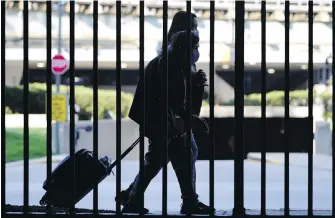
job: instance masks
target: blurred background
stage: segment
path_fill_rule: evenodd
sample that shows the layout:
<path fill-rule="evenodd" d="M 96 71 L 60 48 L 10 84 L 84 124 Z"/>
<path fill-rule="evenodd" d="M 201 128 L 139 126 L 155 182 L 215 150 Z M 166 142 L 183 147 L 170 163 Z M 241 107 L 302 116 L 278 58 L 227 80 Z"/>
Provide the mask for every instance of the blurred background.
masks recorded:
<path fill-rule="evenodd" d="M 235 14 L 234 1 L 216 1 L 215 20 L 215 90 L 215 117 L 234 117 L 234 75 L 240 72 L 234 72 Z M 314 75 L 314 120 L 330 120 L 331 116 L 332 38 L 331 1 L 314 1 L 313 67 Z M 75 4 L 75 63 L 76 89 L 76 109 L 80 120 L 91 120 L 93 109 L 92 87 L 93 79 L 93 1 L 77 0 Z M 115 119 L 116 55 L 116 16 L 115 1 L 99 0 L 98 35 L 98 59 L 99 113 L 99 119 Z M 295 107 L 291 109 L 291 116 L 307 117 L 308 61 L 308 1 L 290 1 L 290 106 Z M 284 1 L 269 0 L 267 4 L 267 14 L 266 31 L 267 103 L 269 116 L 283 116 L 285 78 L 284 73 L 285 44 L 284 9 Z M 23 57 L 23 1 L 6 1 L 6 74 L 7 100 L 7 113 L 23 113 L 22 93 Z M 31 114 L 45 114 L 46 53 L 46 3 L 42 1 L 29 1 L 29 65 L 30 99 L 32 103 L 29 110 Z M 248 1 L 245 4 L 245 116 L 260 116 L 261 93 L 261 24 L 260 1 Z M 122 1 L 121 53 L 122 67 L 121 83 L 122 87 L 122 117 L 126 119 L 139 78 L 139 1 Z M 145 64 L 156 56 L 162 43 L 162 2 L 154 1 L 145 1 Z M 69 3 L 65 1 L 53 1 L 52 22 L 52 56 L 60 52 L 69 60 Z M 204 70 L 209 80 L 209 48 L 210 42 L 209 1 L 193 0 L 192 5 L 192 12 L 198 16 L 200 36 L 200 57 L 197 67 Z M 169 1 L 168 26 L 170 26 L 172 18 L 177 11 L 186 9 L 186 1 Z M 68 92 L 69 71 L 61 77 L 61 90 Z M 208 116 L 208 89 L 206 89 L 202 116 Z M 18 121 L 7 122 L 15 126 Z M 45 125 L 45 120 L 41 119 L 41 125 Z"/>
<path fill-rule="evenodd" d="M 234 1 L 216 1 L 215 20 L 215 90 L 215 117 L 234 117 L 234 75 L 239 72 L 234 72 L 235 14 Z M 314 79 L 314 121 L 326 121 L 331 129 L 332 63 L 332 40 L 331 1 L 314 1 L 313 63 Z M 80 0 L 75 2 L 75 52 L 76 104 L 77 120 L 92 120 L 93 104 L 92 89 L 93 75 L 93 1 Z M 285 85 L 284 64 L 285 52 L 284 1 L 269 0 L 267 4 L 266 38 L 267 96 L 267 115 L 271 117 L 284 117 L 284 89 Z M 308 61 L 308 1 L 290 1 L 290 107 L 291 117 L 307 117 Z M 115 119 L 116 55 L 116 16 L 115 1 L 99 1 L 98 30 L 98 57 L 99 119 Z M 46 69 L 46 5 L 45 1 L 29 1 L 29 64 L 30 104 L 29 113 L 36 118 L 31 119 L 32 125 L 46 126 L 45 117 L 45 94 L 47 74 Z M 6 110 L 8 114 L 23 114 L 22 98 L 23 68 L 23 1 L 6 1 L 6 79 L 7 97 Z M 245 2 L 245 117 L 260 117 L 261 91 L 261 24 L 260 1 L 250 1 Z M 122 1 L 121 53 L 122 67 L 121 79 L 122 91 L 122 117 L 126 119 L 139 78 L 139 1 Z M 163 22 L 162 17 L 162 2 L 154 1 L 145 1 L 145 65 L 157 55 L 162 43 Z M 52 1 L 52 55 L 60 53 L 69 60 L 69 1 Z M 209 1 L 196 1 L 192 2 L 192 12 L 198 16 L 200 36 L 200 58 L 196 67 L 204 70 L 209 80 L 209 50 L 210 42 Z M 168 26 L 170 26 L 172 18 L 177 11 L 186 9 L 186 1 L 169 1 Z M 69 71 L 61 77 L 60 90 L 68 93 Z M 207 117 L 209 113 L 208 103 L 209 89 L 206 89 L 201 116 Z M 21 118 L 10 118 L 9 122 L 13 127 L 23 125 Z M 42 117 L 39 122 L 37 117 Z M 58 148 L 60 143 L 56 142 Z"/>
<path fill-rule="evenodd" d="M 215 87 L 214 91 L 215 101 L 215 118 L 234 117 L 234 80 L 236 72 L 234 71 L 235 17 L 235 1 L 216 1 L 215 20 Z M 331 130 L 332 64 L 332 22 L 331 1 L 314 1 L 313 48 L 314 132 L 316 128 L 316 121 L 323 121 Z M 91 122 L 93 109 L 92 85 L 93 79 L 93 1 L 75 1 L 75 40 L 76 118 L 84 122 Z M 308 117 L 308 65 L 308 1 L 290 1 L 290 117 Z M 267 117 L 284 117 L 284 89 L 285 85 L 284 64 L 285 52 L 284 1 L 266 1 L 267 5 L 266 39 L 267 95 Z M 7 124 L 17 128 L 23 125 L 22 120 L 17 114 L 23 114 L 22 84 L 23 80 L 23 1 L 6 1 L 6 107 L 6 113 L 15 115 L 7 117 Z M 116 73 L 116 16 L 115 1 L 99 1 L 98 30 L 98 53 L 99 119 L 115 119 L 116 104 L 115 99 Z M 46 67 L 46 3 L 42 1 L 29 1 L 29 54 L 30 112 L 32 125 L 46 126 L 45 117 L 45 95 L 47 74 Z M 245 86 L 245 117 L 260 117 L 261 91 L 261 24 L 260 1 L 250 1 L 245 2 L 245 70 L 244 74 Z M 139 1 L 122 1 L 121 54 L 122 116 L 126 123 L 128 113 L 139 78 Z M 162 43 L 163 22 L 162 17 L 162 2 L 154 1 L 145 1 L 145 65 L 157 55 Z M 69 60 L 69 1 L 52 1 L 52 55 L 60 53 Z M 204 70 L 209 78 L 209 52 L 210 42 L 209 1 L 196 1 L 192 1 L 192 12 L 198 16 L 200 36 L 200 57 L 197 67 Z M 186 1 L 169 1 L 168 26 L 170 26 L 172 18 L 177 11 L 186 9 Z M 69 72 L 65 72 L 60 81 L 60 90 L 68 94 Z M 201 115 L 206 118 L 209 114 L 208 101 L 209 89 L 206 89 Z M 62 134 L 56 133 L 56 153 L 60 152 Z M 63 146 L 68 147 L 68 140 L 66 139 Z M 68 125 L 68 121 L 61 124 Z"/>
<path fill-rule="evenodd" d="M 217 99 L 223 101 L 233 99 L 234 79 L 234 12 L 234 1 L 216 1 L 215 24 L 215 64 L 216 82 L 221 83 L 216 88 Z M 266 54 L 268 71 L 267 80 L 267 91 L 284 90 L 284 1 L 269 0 L 267 4 L 267 15 Z M 297 1 L 291 1 L 290 11 L 290 62 L 291 90 L 301 90 L 307 88 L 308 34 L 308 20 L 307 1 Z M 139 1 L 122 1 L 122 86 L 125 91 L 133 93 L 138 82 L 139 42 Z M 99 41 L 99 87 L 103 89 L 115 89 L 116 34 L 115 1 L 99 1 L 98 37 Z M 326 84 L 331 76 L 332 50 L 331 1 L 315 1 L 314 12 L 314 73 L 314 84 Z M 261 38 L 260 5 L 259 1 L 246 1 L 245 26 L 245 94 L 260 93 Z M 82 83 L 86 86 L 92 86 L 93 34 L 93 21 L 92 17 L 93 7 L 92 1 L 77 0 L 76 4 L 75 27 L 75 76 L 86 80 Z M 11 86 L 20 84 L 22 79 L 23 38 L 22 11 L 22 1 L 7 1 L 6 22 L 6 50 L 7 68 L 6 85 Z M 46 5 L 44 1 L 29 1 L 29 50 L 30 82 L 46 82 L 45 70 L 46 34 Z M 161 45 L 162 37 L 162 2 L 152 1 L 145 1 L 145 62 L 150 61 L 156 54 Z M 209 1 L 196 1 L 192 2 L 192 12 L 199 17 L 200 45 L 200 59 L 197 67 L 209 72 Z M 61 51 L 63 55 L 68 56 L 69 50 L 69 4 L 64 0 L 62 8 L 62 21 L 60 27 L 58 22 L 59 10 L 58 1 L 53 1 L 52 25 L 53 55 L 57 52 L 59 30 L 61 29 Z M 186 10 L 186 5 L 184 1 L 169 1 L 169 25 L 174 14 L 180 10 Z M 63 84 L 66 79 L 66 75 L 62 77 Z"/>
<path fill-rule="evenodd" d="M 289 150 L 291 157 L 290 173 L 292 208 L 307 208 L 307 153 L 311 148 L 311 138 L 306 136 L 313 134 L 313 148 L 315 172 L 314 207 L 320 209 L 331 209 L 331 194 L 332 114 L 332 77 L 333 57 L 332 0 L 314 1 L 313 46 L 313 119 L 308 118 L 308 1 L 294 0 L 290 2 L 290 108 Z M 233 207 L 234 109 L 234 78 L 238 72 L 234 72 L 235 40 L 235 2 L 230 0 L 215 2 L 215 73 L 214 77 L 215 115 L 216 168 L 224 173 L 216 176 L 216 189 L 220 189 L 216 195 L 224 207 Z M 268 163 L 267 184 L 269 200 L 267 206 L 271 208 L 282 208 L 284 200 L 283 189 L 283 154 L 285 150 L 284 135 L 284 101 L 285 73 L 284 69 L 285 51 L 284 0 L 267 0 L 266 5 L 267 10 L 266 33 L 266 50 L 267 86 L 266 103 L 267 107 L 266 148 Z M 246 0 L 245 5 L 245 53 L 244 140 L 245 158 L 256 162 L 245 162 L 246 207 L 253 208 L 260 207 L 260 187 L 260 157 L 262 132 L 261 123 L 261 1 Z M 46 2 L 29 0 L 29 137 L 30 147 L 29 159 L 42 157 L 43 160 L 32 167 L 32 184 L 39 187 L 31 191 L 30 200 L 37 203 L 43 192 L 41 185 L 44 179 L 46 147 L 46 82 L 47 78 L 46 59 Z M 23 160 L 23 53 L 23 0 L 15 1 L 7 0 L 6 5 L 6 156 L 8 162 Z M 99 155 L 107 155 L 115 159 L 116 137 L 116 2 L 108 0 L 99 0 L 98 31 L 99 141 Z M 75 73 L 76 81 L 75 92 L 76 114 L 76 150 L 83 148 L 93 150 L 92 116 L 93 112 L 93 0 L 76 0 L 75 5 Z M 122 131 L 122 152 L 139 137 L 138 125 L 128 118 L 128 113 L 139 78 L 139 1 L 127 1 L 122 1 L 121 39 Z M 145 65 L 157 55 L 162 43 L 163 23 L 163 1 L 145 0 Z M 69 61 L 69 40 L 70 36 L 69 1 L 52 1 L 52 56 L 61 53 Z M 203 0 L 192 0 L 192 11 L 198 18 L 200 37 L 200 58 L 196 66 L 205 71 L 209 81 L 210 15 L 210 2 Z M 69 154 L 69 116 L 64 120 L 52 123 L 53 130 L 52 141 L 54 155 L 52 161 L 57 163 Z M 7 166 L 8 202 L 14 204 L 22 204 L 22 178 L 23 172 L 22 165 Z M 123 187 L 127 186 L 137 171 L 139 147 L 135 147 L 122 164 L 127 170 L 122 179 Z M 196 135 L 199 151 L 199 160 L 210 160 L 210 142 L 208 136 Z M 186 1 L 169 0 L 168 5 L 168 27 L 176 11 L 186 10 Z M 114 193 L 110 192 L 114 178 L 110 178 L 109 185 L 101 187 L 103 207 L 108 208 Z M 161 184 L 160 179 L 149 192 L 150 200 L 160 211 L 160 205 L 152 200 L 159 199 Z M 205 89 L 201 116 L 207 119 L 209 115 L 209 89 Z M 69 72 L 65 72 L 60 81 L 60 91 L 68 96 Z M 198 161 L 199 171 L 208 175 L 209 167 L 207 162 Z M 64 111 L 53 105 L 53 113 L 68 113 L 69 109 L 68 103 L 64 103 Z M 174 193 L 176 197 L 168 202 L 179 208 L 179 193 Z M 199 179 L 199 184 L 207 187 L 209 183 L 206 175 Z M 91 207 L 91 201 L 86 199 L 80 206 L 87 208 Z M 178 190 L 175 179 L 171 184 L 173 190 Z M 201 195 L 209 197 L 207 188 Z M 56 91 L 54 76 L 52 91 Z M 104 197 L 108 193 L 112 196 Z"/>

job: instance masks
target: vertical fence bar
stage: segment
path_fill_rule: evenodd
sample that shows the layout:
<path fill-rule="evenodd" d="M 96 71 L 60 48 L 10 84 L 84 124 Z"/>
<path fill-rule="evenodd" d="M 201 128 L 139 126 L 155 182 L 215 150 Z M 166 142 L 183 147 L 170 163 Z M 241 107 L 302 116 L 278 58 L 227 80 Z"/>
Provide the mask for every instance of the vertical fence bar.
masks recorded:
<path fill-rule="evenodd" d="M 94 160 L 95 158 L 98 162 L 98 6 L 99 2 L 95 0 L 94 2 L 93 0 L 93 148 Z M 97 182 L 94 186 L 93 191 L 93 212 L 94 214 L 98 214 L 98 185 Z"/>
<path fill-rule="evenodd" d="M 1 196 L 1 208 L 3 208 L 1 212 L 1 216 L 5 216 L 6 195 L 6 140 L 6 125 L 5 118 L 6 114 L 5 110 L 6 106 L 6 55 L 6 35 L 5 31 L 6 27 L 6 3 L 5 1 L 1 1 L 1 14 L 4 16 L 1 16 L 1 92 L 2 96 L 1 103 L 1 115 L 2 119 L 1 126 L 1 181 L 2 179 L 1 186 L 2 193 Z"/>
<path fill-rule="evenodd" d="M 267 77 L 266 64 L 266 1 L 262 1 L 261 4 L 261 215 L 266 216 L 266 93 L 267 85 L 266 81 Z"/>
<path fill-rule="evenodd" d="M 24 0 L 23 15 L 23 53 L 24 51 L 23 58 L 23 82 L 24 90 L 23 94 L 24 114 L 24 145 L 23 143 L 24 149 L 24 213 L 28 215 L 29 205 L 29 10 L 28 6 L 29 2 Z"/>
<path fill-rule="evenodd" d="M 70 1 L 70 11 L 69 18 L 70 24 L 69 22 L 70 28 L 70 44 L 69 48 L 70 58 L 70 97 L 69 103 L 70 109 L 70 144 L 69 142 L 70 148 L 70 157 L 72 164 L 72 174 L 73 178 L 72 183 L 72 208 L 70 208 L 70 213 L 75 213 L 75 192 L 76 186 L 75 179 L 75 137 L 75 107 L 74 109 L 75 101 L 75 89 L 74 85 L 75 79 L 75 1 Z"/>
<path fill-rule="evenodd" d="M 313 80 L 314 82 L 313 73 L 314 73 L 313 68 L 313 16 L 314 18 L 313 9 L 313 1 L 309 1 L 308 4 L 308 24 L 309 28 L 308 37 L 308 117 L 310 126 L 309 127 L 309 136 L 308 134 L 309 139 L 308 164 L 308 215 L 311 216 L 313 215 L 313 140 L 314 136 L 313 125 Z"/>
<path fill-rule="evenodd" d="M 335 4 L 333 0 L 332 3 L 332 85 L 332 93 L 333 93 L 335 93 L 335 69 L 334 65 L 335 47 L 335 21 Z M 332 211 L 333 217 L 335 214 L 335 172 L 335 132 L 333 129 L 332 134 Z M 334 114 L 334 108 L 335 98 L 334 94 L 332 96 L 332 125 L 334 128 L 335 121 Z"/>
<path fill-rule="evenodd" d="M 140 12 L 139 33 L 139 38 L 140 42 L 139 49 L 139 57 L 140 75 L 142 79 L 144 89 L 143 96 L 143 102 L 144 100 L 143 109 L 142 122 L 143 120 L 142 127 L 140 133 L 140 150 L 139 154 L 140 174 L 141 180 L 140 178 L 141 182 L 144 176 L 144 146 L 145 142 L 144 139 L 145 133 L 144 135 L 145 125 L 145 114 L 146 116 L 145 109 L 146 105 L 145 104 L 146 91 L 145 82 L 144 60 L 144 1 L 140 1 Z M 140 208 L 144 208 L 144 191 L 143 183 L 140 183 Z M 140 210 L 140 215 L 144 216 L 144 210 Z"/>
<path fill-rule="evenodd" d="M 168 26 L 167 22 L 168 18 L 168 1 L 163 1 L 163 44 L 162 48 L 163 54 L 163 81 L 162 85 L 163 101 L 163 123 L 164 127 L 163 131 L 164 153 L 163 176 L 162 174 L 163 179 L 162 190 L 162 216 L 167 216 L 167 174 L 168 152 L 168 84 L 168 59 L 167 50 L 168 42 L 167 38 Z"/>
<path fill-rule="evenodd" d="M 211 1 L 210 4 L 210 60 L 209 64 L 210 74 L 210 91 L 209 95 L 210 105 L 210 120 L 209 125 L 210 129 L 211 150 L 210 167 L 210 174 L 209 172 L 210 180 L 210 199 L 209 199 L 211 210 L 213 213 L 210 215 L 214 215 L 215 202 L 214 199 L 214 193 L 215 189 L 214 184 L 214 178 L 215 174 L 214 172 L 215 150 L 215 139 L 214 106 L 215 102 L 214 95 L 214 75 L 215 71 L 214 60 L 214 43 L 215 37 L 214 33 L 215 27 L 215 1 Z"/>
<path fill-rule="evenodd" d="M 52 115 L 52 99 L 52 74 L 51 70 L 52 42 L 52 2 L 49 0 L 46 3 L 46 55 L 46 59 L 47 87 L 47 106 L 46 104 L 47 110 L 47 146 L 46 150 L 47 158 L 47 183 L 51 185 L 52 163 Z M 52 211 L 51 204 L 47 203 L 47 213 L 51 215 Z M 48 196 L 46 198 L 51 199 L 51 192 L 47 192 Z"/>
<path fill-rule="evenodd" d="M 187 117 L 185 125 L 186 129 L 186 140 L 187 154 L 188 154 L 186 158 L 187 158 L 189 165 L 188 171 L 189 175 L 188 179 L 189 177 L 192 181 L 192 171 L 190 170 L 192 165 L 191 154 L 191 137 L 192 115 L 192 108 L 191 110 L 192 102 L 192 85 L 191 68 L 192 64 L 191 59 L 192 46 L 191 29 L 192 22 L 191 5 L 191 1 L 187 1 L 186 3 L 187 13 L 187 33 L 188 43 L 189 43 L 187 47 L 187 64 L 188 62 L 186 69 L 186 105 Z"/>
<path fill-rule="evenodd" d="M 285 164 L 284 169 L 284 204 L 284 212 L 285 216 L 289 216 L 289 149 L 290 151 L 289 142 L 289 103 L 290 105 L 289 100 L 290 78 L 290 70 L 289 49 L 290 43 L 289 39 L 290 21 L 290 3 L 289 1 L 285 1 L 285 98 L 284 102 L 285 106 L 284 127 L 284 145 L 285 155 L 284 160 Z"/>
<path fill-rule="evenodd" d="M 240 216 L 245 214 L 244 203 L 244 150 L 243 145 L 244 107 L 244 25 L 245 3 L 244 1 L 236 1 L 235 4 L 235 70 L 235 124 L 235 149 L 234 166 L 234 207 L 233 211 L 234 215 Z"/>
<path fill-rule="evenodd" d="M 120 196 L 121 188 L 121 1 L 117 1 L 116 4 L 116 93 L 116 129 L 116 157 L 117 161 L 116 168 L 116 196 Z M 120 201 L 116 201 L 116 211 L 117 217 L 121 215 Z"/>

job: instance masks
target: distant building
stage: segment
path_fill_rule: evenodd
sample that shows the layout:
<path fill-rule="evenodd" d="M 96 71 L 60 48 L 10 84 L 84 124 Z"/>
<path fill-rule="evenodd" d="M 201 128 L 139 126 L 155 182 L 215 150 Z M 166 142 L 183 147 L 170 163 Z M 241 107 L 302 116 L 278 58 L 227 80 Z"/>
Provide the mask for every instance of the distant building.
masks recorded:
<path fill-rule="evenodd" d="M 220 95 L 233 96 L 234 78 L 234 5 L 233 1 L 216 1 L 215 42 L 215 62 L 216 80 L 221 80 L 222 91 L 216 91 Z M 267 2 L 266 44 L 267 74 L 267 90 L 282 90 L 284 86 L 284 61 L 285 53 L 284 44 L 285 40 L 284 15 L 284 7 L 282 2 L 271 0 Z M 121 34 L 122 42 L 122 87 L 125 91 L 134 92 L 138 81 L 139 53 L 139 18 L 138 1 L 122 1 L 122 30 Z M 308 46 L 307 2 L 297 1 L 290 1 L 291 16 L 290 31 L 290 63 L 291 89 L 300 89 L 307 80 Z M 98 31 L 99 45 L 99 87 L 111 89 L 115 88 L 116 40 L 116 22 L 114 1 L 99 1 L 99 27 Z M 260 4 L 250 0 L 246 4 L 245 39 L 245 60 L 246 86 L 248 93 L 260 92 L 261 37 Z M 92 2 L 82 1 L 76 1 L 75 28 L 75 57 L 76 77 L 85 77 L 87 86 L 92 86 L 92 62 L 93 58 L 92 41 L 93 35 L 92 10 Z M 23 44 L 21 39 L 23 35 L 22 22 L 22 1 L 7 1 L 6 20 L 6 85 L 15 85 L 20 83 L 22 75 Z M 46 77 L 46 39 L 46 25 L 45 2 L 41 1 L 30 1 L 29 24 L 29 52 L 30 82 L 46 82 Z M 325 70 L 325 60 L 332 51 L 331 6 L 331 1 L 314 2 L 314 48 L 313 52 L 314 68 L 317 78 L 321 69 Z M 163 28 L 162 13 L 162 3 L 158 1 L 146 1 L 145 16 L 145 64 L 158 54 L 161 45 Z M 210 37 L 209 8 L 209 3 L 205 1 L 192 1 L 193 11 L 199 18 L 199 29 L 201 38 L 199 67 L 209 73 L 209 41 Z M 62 50 L 65 57 L 69 52 L 69 6 L 66 2 L 62 19 Z M 56 54 L 57 50 L 58 22 L 57 6 L 55 6 L 52 15 L 52 53 Z M 186 2 L 169 1 L 169 12 L 168 27 L 173 16 L 178 10 L 185 10 Z M 68 73 L 63 76 L 63 82 L 68 78 Z M 329 73 L 324 79 L 329 79 L 331 75 Z M 314 82 L 319 83 L 319 79 Z"/>

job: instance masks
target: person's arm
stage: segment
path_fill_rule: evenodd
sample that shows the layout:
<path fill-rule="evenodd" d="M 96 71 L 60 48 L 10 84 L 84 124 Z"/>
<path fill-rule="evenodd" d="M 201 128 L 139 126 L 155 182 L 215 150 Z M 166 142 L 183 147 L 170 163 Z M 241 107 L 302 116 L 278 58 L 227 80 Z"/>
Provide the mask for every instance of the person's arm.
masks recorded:
<path fill-rule="evenodd" d="M 185 80 L 185 76 L 183 70 L 187 62 L 186 57 L 187 46 L 189 46 L 187 38 L 187 31 L 182 31 L 175 34 L 172 39 L 170 44 L 168 47 L 168 80 L 169 94 L 168 92 L 169 98 L 169 107 L 179 116 L 183 119 L 187 119 L 187 114 L 185 102 L 186 88 Z M 196 44 L 199 40 L 198 33 L 192 32 L 191 37 L 192 35 L 192 42 Z"/>
<path fill-rule="evenodd" d="M 169 61 L 169 76 L 168 74 L 169 80 L 169 107 L 179 116 L 184 119 L 187 119 L 186 103 L 185 101 L 186 97 L 186 89 L 184 77 L 182 70 L 177 67 L 176 67 L 175 63 Z"/>
<path fill-rule="evenodd" d="M 207 83 L 206 74 L 201 70 L 198 71 L 192 74 L 192 113 L 197 115 L 198 116 L 199 116 L 201 109 L 204 93 L 204 87 L 207 86 L 206 81 Z"/>
<path fill-rule="evenodd" d="M 172 51 L 171 50 L 168 54 L 168 103 L 168 107 L 177 115 L 184 119 L 186 119 L 187 115 L 187 112 L 185 106 L 185 88 L 184 77 L 180 61 L 180 58 L 178 54 L 172 53 Z M 164 67 L 163 59 L 161 57 L 159 66 L 161 75 L 163 76 L 164 71 L 163 67 Z M 164 79 L 162 79 L 162 83 L 165 83 Z"/>
<path fill-rule="evenodd" d="M 192 85 L 192 113 L 197 115 L 198 117 L 200 114 L 200 113 L 202 105 L 204 91 L 204 87 L 202 86 L 195 86 L 193 83 Z"/>
<path fill-rule="evenodd" d="M 184 81 L 184 77 L 183 73 L 180 68 L 178 62 L 178 57 L 169 55 L 168 67 L 168 82 L 169 94 L 168 92 L 169 98 L 169 108 L 184 121 L 188 119 L 188 115 L 185 104 L 185 91 L 186 89 Z M 196 114 L 192 113 L 192 124 L 193 122 L 192 129 L 196 132 L 204 132 L 208 131 L 208 127 L 205 121 L 200 118 Z M 160 72 L 162 73 L 163 68 L 164 64 L 162 64 L 162 58 L 160 64 Z"/>

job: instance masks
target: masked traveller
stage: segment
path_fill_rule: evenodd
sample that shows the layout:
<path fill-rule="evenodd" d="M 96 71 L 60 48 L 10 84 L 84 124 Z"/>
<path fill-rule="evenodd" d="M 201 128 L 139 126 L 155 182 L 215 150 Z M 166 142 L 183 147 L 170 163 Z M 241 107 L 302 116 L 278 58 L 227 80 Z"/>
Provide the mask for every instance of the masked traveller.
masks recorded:
<path fill-rule="evenodd" d="M 177 119 L 184 121 L 187 119 L 188 115 L 186 111 L 186 88 L 187 64 L 187 46 L 189 46 L 186 29 L 186 24 L 184 24 L 184 29 L 178 26 L 178 21 L 187 21 L 187 12 L 178 12 L 175 16 L 172 23 L 168 37 L 169 41 L 168 52 L 168 78 L 169 90 L 168 127 L 168 137 L 169 141 L 168 146 L 169 159 L 171 162 L 179 183 L 182 195 L 183 203 L 181 209 L 181 213 L 186 214 L 209 214 L 211 211 L 209 207 L 198 200 L 195 184 L 196 176 L 195 163 L 197 156 L 197 146 L 192 134 L 191 153 L 186 146 L 186 135 L 184 131 L 177 123 Z M 141 80 L 137 88 L 129 115 L 130 118 L 139 124 L 143 123 L 143 102 L 146 106 L 145 127 L 145 135 L 149 140 L 149 151 L 146 153 L 144 163 L 144 177 L 140 179 L 138 174 L 134 181 L 127 190 L 121 192 L 121 195 L 115 198 L 125 207 L 121 211 L 131 213 L 148 212 L 147 208 L 140 208 L 139 198 L 140 194 L 139 188 L 142 187 L 144 192 L 153 178 L 158 174 L 163 165 L 163 157 L 164 142 L 162 142 L 162 129 L 164 129 L 162 122 L 163 114 L 161 90 L 163 81 L 162 78 L 164 64 L 162 62 L 163 55 L 160 53 L 157 57 L 150 61 L 145 70 L 146 98 L 144 103 L 142 98 L 143 90 Z M 199 116 L 202 99 L 203 89 L 206 82 L 205 72 L 196 70 L 195 64 L 199 57 L 198 47 L 199 45 L 199 34 L 197 30 L 197 22 L 194 14 L 192 25 L 193 26 L 191 34 L 192 38 L 192 96 L 198 96 L 192 102 L 193 131 L 208 131 L 208 126 Z M 190 154 L 193 161 L 191 165 L 187 158 Z"/>

